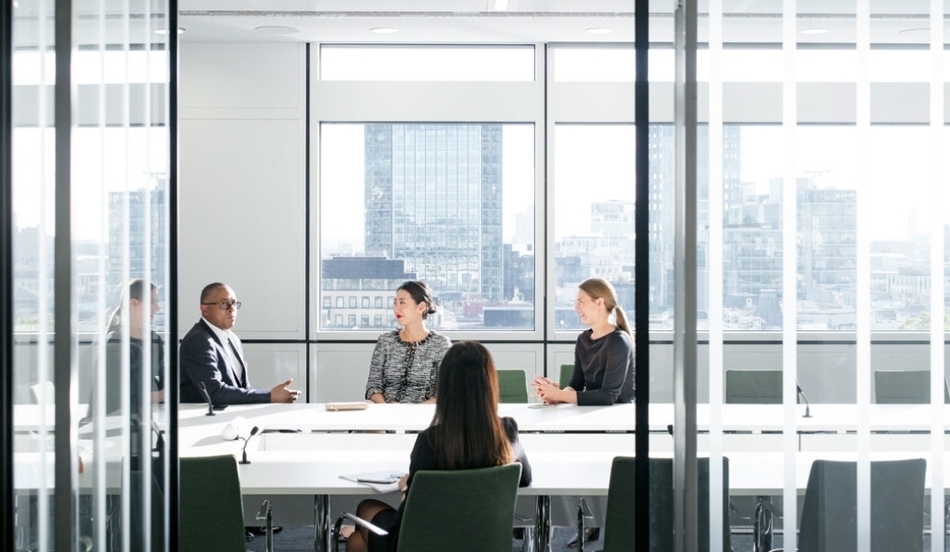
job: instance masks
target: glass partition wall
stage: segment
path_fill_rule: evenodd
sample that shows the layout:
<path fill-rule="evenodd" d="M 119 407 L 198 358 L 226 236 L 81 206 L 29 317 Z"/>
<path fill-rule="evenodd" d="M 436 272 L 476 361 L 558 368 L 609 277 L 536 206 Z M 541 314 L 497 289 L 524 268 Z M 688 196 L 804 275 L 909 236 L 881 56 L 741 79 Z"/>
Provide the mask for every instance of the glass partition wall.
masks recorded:
<path fill-rule="evenodd" d="M 735 549 L 796 544 L 815 537 L 805 495 L 815 460 L 854 461 L 855 484 L 842 493 L 856 498 L 857 526 L 845 531 L 865 551 L 888 525 L 875 521 L 888 502 L 873 483 L 879 460 L 926 459 L 926 483 L 921 495 L 920 540 L 935 549 L 944 546 L 943 517 L 947 298 L 944 288 L 950 274 L 944 95 L 943 10 L 941 2 L 761 2 L 722 1 L 701 5 L 699 18 L 697 156 L 697 288 L 700 368 L 697 383 L 700 456 L 728 459 L 730 512 L 714 507 L 720 491 L 710 491 L 712 516 L 728 515 Z M 465 280 L 457 269 L 448 279 L 420 263 L 368 266 L 376 277 L 391 271 L 378 296 L 344 266 L 354 265 L 375 231 L 406 232 L 411 217 L 417 233 L 438 226 L 438 194 L 440 178 L 459 178 L 459 139 L 444 149 L 444 137 L 500 121 L 505 147 L 518 141 L 517 158 L 506 151 L 500 158 L 503 172 L 518 162 L 528 168 L 533 136 L 534 174 L 525 168 L 518 179 L 504 179 L 500 207 L 503 287 L 491 297 L 485 273 L 468 277 L 469 291 L 449 294 L 448 312 L 438 323 L 458 337 L 546 347 L 546 374 L 568 358 L 580 325 L 569 306 L 577 283 L 592 275 L 613 281 L 625 310 L 633 312 L 634 268 L 634 49 L 629 43 L 535 45 L 535 73 L 507 67 L 525 63 L 524 48 L 486 69 L 445 80 L 469 82 L 472 91 L 437 116 L 421 103 L 456 91 L 423 71 L 394 76 L 335 74 L 328 67 L 313 81 L 322 199 L 318 245 L 322 267 L 315 342 L 360 338 L 358 330 L 389 325 L 388 292 L 409 275 L 423 273 L 436 282 Z M 673 268 L 674 178 L 673 48 L 667 39 L 672 12 L 650 19 L 656 30 L 650 53 L 649 282 L 651 403 L 673 402 L 673 309 L 678 275 Z M 398 103 L 373 91 L 380 77 L 401 82 Z M 329 203 L 329 188 L 352 181 L 353 202 Z M 409 191 L 399 180 L 409 172 L 433 181 Z M 438 53 L 476 59 L 480 52 L 459 47 Z M 346 98 L 363 94 L 372 99 L 364 114 Z M 386 50 L 381 46 L 358 51 L 366 63 Z M 672 453 L 668 440 L 651 443 L 657 456 Z M 489 259 L 484 248 L 468 256 L 476 267 Z M 886 397 L 893 384 L 919 396 Z M 452 262 L 439 265 L 457 268 L 465 257 L 458 245 Z M 351 47 L 322 47 L 337 59 Z M 387 177 L 380 182 L 377 162 L 383 162 Z M 484 163 L 484 148 L 469 162 Z M 349 142 L 353 154 L 335 153 Z M 409 236 L 400 242 L 430 245 Z M 381 259 L 392 251 L 377 245 Z M 482 99 L 508 97 L 504 104 Z M 721 547 L 717 532 L 710 549 Z"/>
<path fill-rule="evenodd" d="M 13 3 L 12 100 L 12 210 L 1 217 L 12 233 L 12 302 L 13 334 L 12 397 L 14 508 L 13 546 L 17 550 L 166 550 L 167 483 L 170 471 L 165 443 L 157 428 L 165 425 L 164 393 L 169 355 L 167 332 L 169 269 L 169 63 L 168 4 L 164 2 L 110 4 L 73 1 L 25 0 Z"/>
<path fill-rule="evenodd" d="M 728 514 L 734 549 L 805 546 L 815 517 L 806 497 L 815 460 L 853 461 L 854 484 L 835 495 L 854 499 L 857 525 L 845 531 L 866 551 L 888 527 L 875 512 L 892 508 L 875 484 L 876 461 L 922 457 L 926 463 L 920 498 L 921 537 L 933 551 L 944 547 L 946 336 L 950 266 L 943 2 L 716 1 L 702 4 L 699 14 L 696 249 L 699 346 L 698 403 L 699 455 L 728 460 L 729 481 L 709 494 L 713 520 Z M 369 343 L 390 321 L 390 294 L 399 281 L 420 276 L 437 287 L 445 308 L 433 325 L 454 339 L 484 339 L 503 361 L 527 358 L 546 375 L 570 357 L 580 325 L 569 307 L 577 282 L 596 274 L 614 282 L 625 310 L 633 312 L 634 270 L 634 54 L 632 43 L 535 43 L 524 45 L 309 45 L 309 81 L 308 128 L 310 181 L 292 190 L 311 207 L 297 239 L 320 267 L 301 271 L 309 323 L 292 338 L 317 352 L 301 364 L 314 375 L 309 400 L 328 400 L 333 364 L 316 358 Z M 83 4 L 70 53 L 76 109 L 62 124 L 55 117 L 54 2 L 19 2 L 15 8 L 13 194 L 15 462 L 18 548 L 52 550 L 56 512 L 66 512 L 74 540 L 97 548 L 160 548 L 131 529 L 162 525 L 153 515 L 167 468 L 158 456 L 148 421 L 164 414 L 152 401 L 164 385 L 175 329 L 170 327 L 169 198 L 166 36 L 152 32 L 166 21 L 161 9 L 104 12 Z M 666 5 L 651 18 L 649 160 L 650 265 L 650 402 L 673 403 L 673 309 L 678 273 L 673 269 L 675 212 L 672 14 Z M 75 433 L 62 444 L 53 437 L 64 407 Z M 665 431 L 650 442 L 656 456 L 673 454 Z M 65 318 L 53 311 L 61 289 L 71 296 Z M 52 468 L 56 459 L 68 466 L 66 482 Z M 710 528 L 710 550 L 726 548 Z M 733 511 L 713 506 L 727 492 Z M 66 181 L 56 171 L 70 153 Z M 257 347 L 275 347 L 262 330 Z M 146 281 L 145 292 L 132 290 L 136 277 Z"/>
<path fill-rule="evenodd" d="M 856 542 L 856 549 L 945 549 L 946 405 L 947 238 L 950 224 L 947 195 L 944 2 L 763 2 L 750 9 L 728 0 L 708 3 L 708 13 L 700 15 L 700 120 L 708 129 L 708 155 L 698 153 L 699 221 L 698 243 L 700 356 L 699 403 L 709 402 L 708 441 L 700 437 L 700 455 L 729 457 L 733 541 L 738 548 L 756 535 L 756 549 L 838 549 Z M 883 462 L 923 458 L 909 466 Z M 756 41 L 741 40 L 755 27 Z"/>

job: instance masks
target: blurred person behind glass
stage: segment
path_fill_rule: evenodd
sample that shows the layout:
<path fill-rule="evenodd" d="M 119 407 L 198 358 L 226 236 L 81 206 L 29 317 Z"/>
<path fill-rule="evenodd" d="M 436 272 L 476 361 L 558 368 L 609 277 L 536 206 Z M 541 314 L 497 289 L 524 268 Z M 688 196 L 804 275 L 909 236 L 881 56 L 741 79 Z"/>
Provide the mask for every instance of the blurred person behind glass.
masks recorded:
<path fill-rule="evenodd" d="M 151 402 L 156 403 L 164 402 L 164 344 L 162 338 L 151 328 L 146 340 L 145 321 L 147 316 L 150 326 L 159 310 L 158 287 L 137 277 L 129 282 L 127 291 L 123 289 L 119 303 L 112 313 L 107 329 L 105 398 L 107 414 L 115 413 L 121 408 L 123 359 L 122 354 L 124 331 L 127 326 L 129 343 L 128 360 L 128 378 L 131 413 L 138 413 L 141 399 L 142 377 L 148 377 L 151 390 Z M 148 375 L 144 373 L 146 355 L 151 359 Z"/>

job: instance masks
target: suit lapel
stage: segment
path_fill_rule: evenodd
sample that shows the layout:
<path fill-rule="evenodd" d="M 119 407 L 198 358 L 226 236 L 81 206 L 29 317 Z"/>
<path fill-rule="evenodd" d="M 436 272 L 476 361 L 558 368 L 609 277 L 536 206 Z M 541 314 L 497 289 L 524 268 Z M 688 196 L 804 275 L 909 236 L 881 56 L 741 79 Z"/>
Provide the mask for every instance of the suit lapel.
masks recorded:
<path fill-rule="evenodd" d="M 241 349 L 236 342 L 236 337 L 232 336 L 228 344 L 237 362 L 238 366 L 233 367 L 238 377 L 237 380 L 241 386 L 247 388 L 248 384 L 246 378 L 246 364 L 243 359 Z"/>
<path fill-rule="evenodd" d="M 242 368 L 235 366 L 232 361 L 232 357 L 243 364 L 241 357 L 237 354 L 236 349 L 230 342 L 226 343 L 222 343 L 217 333 L 202 320 L 201 323 L 204 324 L 207 331 L 213 338 L 219 349 L 218 355 L 223 359 L 226 366 L 233 385 L 240 387 L 245 387 L 240 375 L 245 372 Z"/>

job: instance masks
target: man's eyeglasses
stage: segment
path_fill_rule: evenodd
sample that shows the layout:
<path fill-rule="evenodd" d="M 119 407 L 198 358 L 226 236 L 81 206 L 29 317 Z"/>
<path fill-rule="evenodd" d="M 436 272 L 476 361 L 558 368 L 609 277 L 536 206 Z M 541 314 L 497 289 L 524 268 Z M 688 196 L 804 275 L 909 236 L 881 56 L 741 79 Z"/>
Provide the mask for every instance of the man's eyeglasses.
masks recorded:
<path fill-rule="evenodd" d="M 219 306 L 223 310 L 230 310 L 232 307 L 236 310 L 240 310 L 241 306 L 241 301 L 228 301 L 224 300 L 219 302 L 204 302 L 200 304 L 205 305 L 215 305 Z"/>

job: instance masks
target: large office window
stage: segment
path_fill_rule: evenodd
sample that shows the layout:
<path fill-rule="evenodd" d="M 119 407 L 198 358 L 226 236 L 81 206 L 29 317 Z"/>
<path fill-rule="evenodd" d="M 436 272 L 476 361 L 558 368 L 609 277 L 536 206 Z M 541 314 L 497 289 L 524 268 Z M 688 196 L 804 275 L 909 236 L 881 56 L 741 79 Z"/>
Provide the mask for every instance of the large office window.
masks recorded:
<path fill-rule="evenodd" d="M 600 277 L 612 282 L 617 292 L 620 306 L 632 314 L 634 305 L 634 246 L 635 186 L 634 157 L 635 133 L 633 125 L 559 125 L 555 127 L 554 256 L 556 279 L 556 327 L 559 331 L 584 328 L 574 310 L 578 284 L 590 277 Z"/>
<path fill-rule="evenodd" d="M 358 124 L 321 124 L 321 294 L 371 291 L 387 295 L 387 300 L 375 302 L 374 313 L 390 320 L 391 295 L 403 281 L 414 279 L 425 281 L 433 292 L 440 311 L 428 320 L 431 327 L 446 330 L 485 329 L 533 329 L 535 271 L 534 248 L 534 148 L 533 125 L 453 123 Z M 353 323 L 341 329 L 334 322 L 357 306 L 338 312 L 340 305 L 321 316 L 321 330 L 352 329 Z"/>
<path fill-rule="evenodd" d="M 323 45 L 320 50 L 320 79 L 327 81 L 463 81 L 522 82 L 534 80 L 534 61 L 535 51 L 533 46 L 505 45 L 494 46 L 432 45 L 417 46 L 409 45 Z"/>

